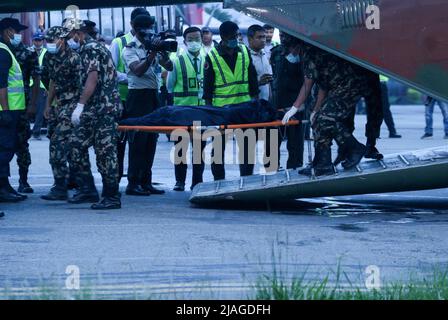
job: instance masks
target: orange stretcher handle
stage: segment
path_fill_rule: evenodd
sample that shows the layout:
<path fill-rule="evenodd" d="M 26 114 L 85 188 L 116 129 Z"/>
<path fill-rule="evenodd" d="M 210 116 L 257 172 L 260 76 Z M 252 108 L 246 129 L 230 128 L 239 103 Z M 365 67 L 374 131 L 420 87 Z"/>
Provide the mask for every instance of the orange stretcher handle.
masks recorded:
<path fill-rule="evenodd" d="M 148 132 L 169 133 L 175 130 L 185 130 L 190 131 L 196 128 L 195 126 L 119 126 L 118 129 L 120 131 L 131 131 Z M 204 130 L 211 128 L 215 128 L 220 130 L 231 129 L 257 128 L 267 127 L 271 127 L 284 126 L 280 120 L 260 123 L 244 124 L 220 125 L 218 126 L 203 126 L 197 129 Z M 297 125 L 301 123 L 305 123 L 307 121 L 291 120 L 285 125 Z"/>

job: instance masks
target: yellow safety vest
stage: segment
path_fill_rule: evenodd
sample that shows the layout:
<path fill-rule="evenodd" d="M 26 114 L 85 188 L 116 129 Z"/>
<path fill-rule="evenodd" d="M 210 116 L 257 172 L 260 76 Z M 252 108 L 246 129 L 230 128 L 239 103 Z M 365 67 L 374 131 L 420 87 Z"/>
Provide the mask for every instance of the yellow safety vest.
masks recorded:
<path fill-rule="evenodd" d="M 203 69 L 205 57 L 201 56 L 201 62 L 197 73 L 194 67 L 193 62 L 186 52 L 174 60 L 174 63 L 176 67 L 176 83 L 173 90 L 174 105 L 189 105 L 187 106 L 201 105 L 205 104 L 204 100 L 199 95 L 202 87 L 203 73 Z"/>
<path fill-rule="evenodd" d="M 125 64 L 122 57 L 122 53 L 125 46 L 132 41 L 133 37 L 131 33 L 128 33 L 123 36 L 118 38 L 113 39 L 112 43 L 113 42 L 117 42 L 118 47 L 119 49 L 119 53 L 118 62 L 116 68 L 118 72 L 125 73 Z M 119 94 L 122 101 L 126 101 L 126 100 L 128 93 L 128 88 L 127 84 L 119 84 L 118 86 L 119 90 Z"/>
<path fill-rule="evenodd" d="M 232 72 L 226 62 L 219 54 L 216 48 L 212 48 L 208 54 L 210 58 L 215 75 L 215 82 L 214 86 L 215 88 L 213 98 L 213 106 L 217 106 L 220 107 L 226 105 L 242 103 L 250 101 L 251 99 L 249 92 L 249 80 L 248 82 L 249 64 L 250 60 L 248 50 L 244 45 L 240 45 L 234 72 Z"/>
<path fill-rule="evenodd" d="M 42 48 L 41 52 L 38 58 L 40 68 L 43 64 L 43 59 L 47 50 L 46 48 Z M 40 88 L 46 90 L 46 89 L 42 81 L 40 81 Z M 33 79 L 31 79 L 30 82 L 30 89 L 33 85 Z"/>
<path fill-rule="evenodd" d="M 21 68 L 14 55 L 6 45 L 0 42 L 0 49 L 6 50 L 10 55 L 12 60 L 12 64 L 9 70 L 8 79 L 8 89 L 7 87 L 8 95 L 8 100 L 9 110 L 25 110 L 26 108 L 24 88 L 23 78 Z M 3 110 L 0 105 L 0 110 L 4 111 Z"/>

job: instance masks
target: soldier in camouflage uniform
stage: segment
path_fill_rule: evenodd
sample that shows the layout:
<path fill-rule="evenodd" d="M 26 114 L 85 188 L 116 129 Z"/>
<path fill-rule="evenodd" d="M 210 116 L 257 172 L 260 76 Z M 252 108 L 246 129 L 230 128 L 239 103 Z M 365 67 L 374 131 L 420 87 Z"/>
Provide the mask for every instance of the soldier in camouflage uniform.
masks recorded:
<path fill-rule="evenodd" d="M 73 131 L 73 126 L 71 122 L 71 115 L 80 96 L 82 66 L 80 56 L 68 46 L 67 41 L 70 31 L 64 27 L 56 26 L 49 29 L 46 36 L 47 42 L 48 58 L 45 62 L 45 72 L 47 69 L 50 80 L 48 97 L 45 112 L 46 117 L 49 118 L 50 162 L 55 180 L 55 184 L 47 195 L 41 197 L 45 200 L 66 200 L 68 195 L 67 192 L 67 179 L 69 176 L 69 169 L 67 165 L 69 163 L 70 141 L 71 135 Z M 79 154 L 79 161 L 83 161 L 86 166 L 89 162 L 88 154 Z M 55 97 L 56 99 L 56 106 L 51 106 Z"/>
<path fill-rule="evenodd" d="M 27 112 L 21 115 L 17 126 L 18 134 L 17 150 L 16 153 L 19 170 L 19 186 L 18 191 L 25 193 L 34 193 L 28 182 L 28 171 L 31 164 L 31 156 L 29 150 L 29 145 L 28 141 L 31 136 L 31 131 L 29 119 L 29 116 L 36 112 L 36 101 L 39 90 L 40 76 L 40 68 L 37 53 L 24 45 L 21 41 L 17 46 L 11 48 L 20 66 L 22 71 L 25 90 L 25 96 L 27 108 Z M 31 89 L 30 87 L 31 78 L 33 81 L 33 86 Z"/>
<path fill-rule="evenodd" d="M 75 127 L 72 141 L 71 157 L 75 175 L 79 180 L 80 192 L 68 201 L 74 203 L 92 202 L 97 194 L 90 168 L 86 168 L 80 160 L 80 155 L 87 152 L 88 148 L 93 145 L 96 155 L 97 166 L 102 178 L 103 185 L 102 200 L 98 203 L 93 204 L 91 208 L 97 210 L 121 208 L 118 178 L 118 161 L 117 156 L 118 122 L 121 111 L 117 86 L 117 74 L 110 53 L 105 46 L 92 39 L 90 34 L 95 24 L 89 21 L 80 21 L 70 18 L 64 25 L 73 30 L 79 38 L 81 46 L 80 52 L 83 68 L 82 81 L 84 88 L 78 103 L 72 114 L 71 120 Z"/>
<path fill-rule="evenodd" d="M 319 87 L 319 92 L 316 105 L 311 119 L 314 135 L 315 155 L 312 166 L 298 171 L 302 174 L 310 175 L 314 169 L 316 175 L 334 174 L 333 166 L 331 162 L 331 146 L 333 138 L 339 146 L 347 150 L 346 159 L 341 163 L 345 169 L 350 169 L 356 166 L 365 154 L 366 148 L 353 137 L 351 128 L 347 124 L 354 111 L 362 93 L 362 79 L 352 64 L 335 56 L 315 47 L 309 47 L 305 49 L 304 60 L 304 69 L 305 79 L 304 86 L 309 88 L 302 89 L 306 94 L 299 95 L 291 111 L 285 115 L 284 121 L 293 114 L 301 110 L 304 100 L 309 94 L 312 84 L 317 83 Z"/>

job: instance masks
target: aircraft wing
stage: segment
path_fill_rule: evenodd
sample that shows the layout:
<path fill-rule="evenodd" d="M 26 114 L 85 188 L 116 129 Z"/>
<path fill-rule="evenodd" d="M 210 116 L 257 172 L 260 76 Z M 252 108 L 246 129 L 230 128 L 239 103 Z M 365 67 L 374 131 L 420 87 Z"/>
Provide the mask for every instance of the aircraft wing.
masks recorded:
<path fill-rule="evenodd" d="M 217 1 L 204 1 L 184 0 L 180 1 L 168 0 L 45 0 L 41 1 L 31 0 L 2 0 L 0 3 L 0 13 L 32 12 L 40 11 L 63 10 L 69 6 L 75 5 L 80 9 L 87 9 L 106 8 L 119 7 L 148 6 L 169 5 L 195 3 L 215 2 Z"/>
<path fill-rule="evenodd" d="M 279 0 L 224 0 L 225 7 L 231 7 L 288 32 L 304 40 L 339 56 L 372 70 L 392 77 L 435 97 L 448 101 L 448 0 Z M 372 4 L 378 8 L 378 19 L 372 21 L 373 14 L 365 14 Z"/>

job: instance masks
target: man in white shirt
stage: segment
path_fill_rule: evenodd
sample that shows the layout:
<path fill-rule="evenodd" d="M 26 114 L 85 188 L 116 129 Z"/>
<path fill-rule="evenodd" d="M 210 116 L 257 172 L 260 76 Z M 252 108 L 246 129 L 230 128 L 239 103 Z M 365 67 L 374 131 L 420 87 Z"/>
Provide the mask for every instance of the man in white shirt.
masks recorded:
<path fill-rule="evenodd" d="M 273 80 L 272 75 L 272 68 L 270 64 L 266 53 L 264 50 L 266 43 L 266 35 L 265 31 L 263 27 L 259 25 L 253 25 L 248 28 L 247 34 L 252 61 L 257 73 L 260 93 L 259 94 L 259 99 L 263 99 L 267 101 L 270 101 L 271 94 L 270 83 Z"/>
<path fill-rule="evenodd" d="M 124 48 L 122 56 L 125 64 L 128 80 L 128 84 L 129 92 L 127 97 L 127 101 L 123 116 L 124 118 L 139 117 L 146 115 L 154 111 L 158 106 L 158 82 L 155 67 L 157 63 L 168 70 L 172 70 L 172 63 L 168 57 L 168 53 L 164 51 L 158 52 L 146 49 L 144 43 L 144 37 L 153 32 L 155 18 L 145 14 L 140 14 L 133 21 L 133 26 L 136 34 L 130 43 Z M 158 135 L 154 133 L 135 132 L 129 142 L 129 156 L 128 185 L 126 189 L 126 194 L 130 195 L 145 196 L 152 194 L 161 194 L 165 191 L 156 189 L 152 185 L 152 175 L 151 170 L 154 158 L 157 142 Z M 156 47 L 160 44 L 161 40 L 153 40 L 152 44 Z"/>
<path fill-rule="evenodd" d="M 201 50 L 201 54 L 205 56 L 206 55 L 207 55 L 212 48 L 215 47 L 216 42 L 213 39 L 213 34 L 210 28 L 208 27 L 204 27 L 201 29 L 202 33 L 202 42 L 203 46 Z"/>

